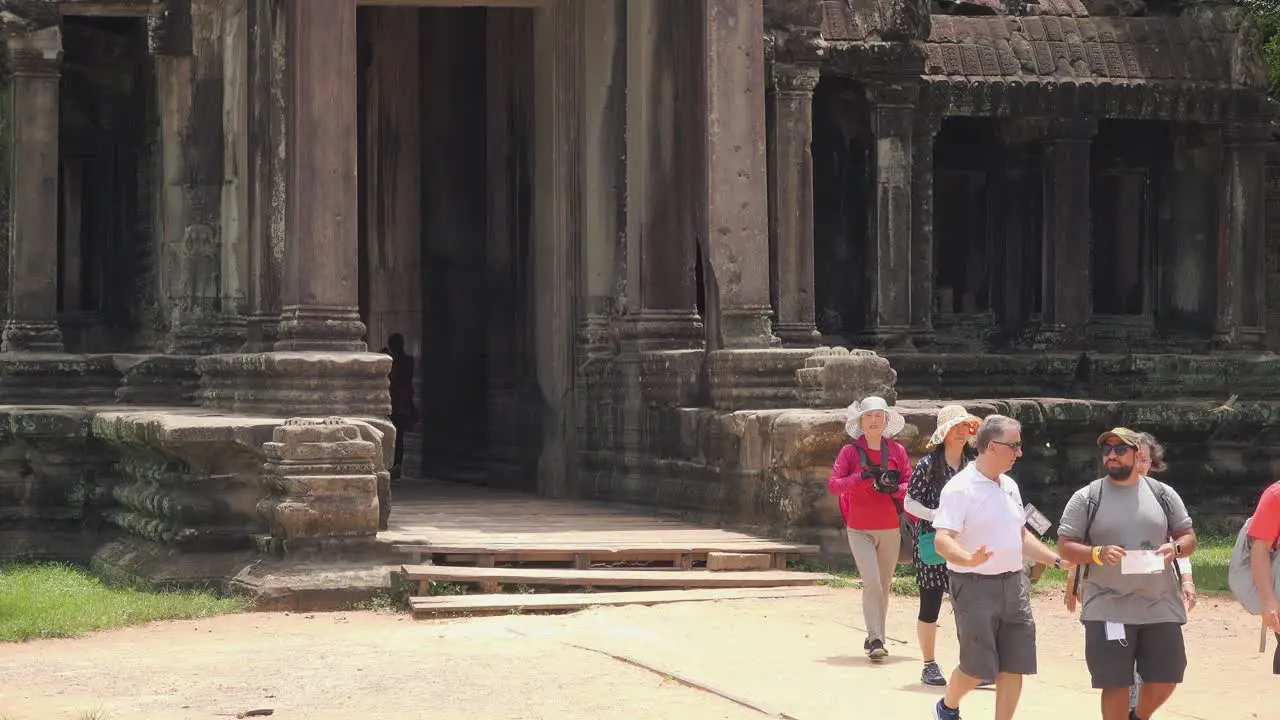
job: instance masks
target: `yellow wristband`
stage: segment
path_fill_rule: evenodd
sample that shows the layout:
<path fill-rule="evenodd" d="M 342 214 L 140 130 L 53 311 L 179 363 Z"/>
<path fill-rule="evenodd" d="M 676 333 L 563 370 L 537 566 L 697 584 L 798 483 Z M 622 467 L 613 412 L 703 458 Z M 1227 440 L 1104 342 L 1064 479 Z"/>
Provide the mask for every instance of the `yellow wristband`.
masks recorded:
<path fill-rule="evenodd" d="M 1095 564 L 1099 565 L 1103 564 L 1100 557 L 1101 549 L 1103 549 L 1099 546 L 1094 546 L 1092 550 L 1092 559 Z"/>

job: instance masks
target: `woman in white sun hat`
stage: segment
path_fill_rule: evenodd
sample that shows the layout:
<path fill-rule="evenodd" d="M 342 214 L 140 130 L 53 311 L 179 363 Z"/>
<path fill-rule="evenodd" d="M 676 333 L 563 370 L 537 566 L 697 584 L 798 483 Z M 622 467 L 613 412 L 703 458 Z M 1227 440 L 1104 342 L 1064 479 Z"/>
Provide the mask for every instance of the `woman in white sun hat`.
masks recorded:
<path fill-rule="evenodd" d="M 889 406 L 883 398 L 871 396 L 848 407 L 846 431 L 853 441 L 842 448 L 835 462 L 829 482 L 829 492 L 839 496 L 840 509 L 845 522 L 849 544 L 863 584 L 862 606 L 867 633 L 864 649 L 872 660 L 881 660 L 888 655 L 885 645 L 885 629 L 891 584 L 902 543 L 897 502 L 903 497 L 911 471 L 910 461 L 904 446 L 890 439 L 903 430 L 906 421 L 900 413 Z"/>
<path fill-rule="evenodd" d="M 919 519 L 917 543 L 913 553 L 920 599 L 917 628 L 917 634 L 924 664 L 920 681 L 927 685 L 946 686 L 945 676 L 935 659 L 937 625 L 944 594 L 948 591 L 949 579 L 946 563 L 932 547 L 934 529 L 931 522 L 938 507 L 942 489 L 950 479 L 977 456 L 972 445 L 980 419 L 972 415 L 962 405 L 947 405 L 937 412 L 937 427 L 928 443 L 929 453 L 921 458 L 912 473 L 904 503 L 905 510 Z"/>

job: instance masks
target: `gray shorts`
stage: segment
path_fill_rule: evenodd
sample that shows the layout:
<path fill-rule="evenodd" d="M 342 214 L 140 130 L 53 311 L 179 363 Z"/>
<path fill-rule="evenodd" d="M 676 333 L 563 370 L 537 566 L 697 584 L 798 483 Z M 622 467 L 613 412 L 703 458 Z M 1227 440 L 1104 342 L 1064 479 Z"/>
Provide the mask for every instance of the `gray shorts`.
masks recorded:
<path fill-rule="evenodd" d="M 1178 684 L 1182 682 L 1187 664 L 1182 625 L 1177 623 L 1163 623 L 1140 625 L 1125 625 L 1125 641 L 1107 640 L 1104 621 L 1089 621 L 1085 623 L 1085 653 L 1094 689 L 1125 688 L 1134 683 L 1134 668 L 1144 683 Z"/>
<path fill-rule="evenodd" d="M 1031 611 L 1027 578 L 1020 572 L 991 575 L 950 572 L 950 587 L 959 643 L 959 669 L 968 676 L 984 680 L 996 680 L 999 673 L 1030 675 L 1037 673 L 1036 630 Z"/>

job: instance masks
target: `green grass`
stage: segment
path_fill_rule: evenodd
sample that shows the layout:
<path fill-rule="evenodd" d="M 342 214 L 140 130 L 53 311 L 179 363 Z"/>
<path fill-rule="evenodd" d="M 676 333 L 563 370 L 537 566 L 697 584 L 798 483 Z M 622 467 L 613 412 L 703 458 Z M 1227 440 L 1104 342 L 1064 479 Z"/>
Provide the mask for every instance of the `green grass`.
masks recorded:
<path fill-rule="evenodd" d="M 1221 595 L 1230 593 L 1227 578 L 1229 562 L 1236 540 L 1235 536 L 1208 536 L 1199 538 L 1197 551 L 1192 558 L 1194 576 L 1198 593 L 1202 595 Z M 835 577 L 824 584 L 838 588 L 861 587 L 857 570 L 832 567 L 813 560 L 804 560 L 793 565 L 794 569 L 831 573 Z M 911 596 L 918 595 L 919 591 L 915 578 L 915 571 L 911 566 L 898 565 L 891 587 L 893 594 Z M 1064 571 L 1048 568 L 1033 587 L 1033 594 L 1066 588 L 1067 575 Z M 1052 548 L 1055 544 L 1050 540 L 1049 544 Z"/>
<path fill-rule="evenodd" d="M 210 593 L 179 591 L 150 592 L 136 589 L 109 587 L 85 570 L 65 565 L 0 565 L 0 642 L 19 642 L 42 638 L 76 637 L 90 632 L 162 620 L 201 618 L 240 611 L 246 607 L 244 601 L 236 598 L 221 598 Z"/>

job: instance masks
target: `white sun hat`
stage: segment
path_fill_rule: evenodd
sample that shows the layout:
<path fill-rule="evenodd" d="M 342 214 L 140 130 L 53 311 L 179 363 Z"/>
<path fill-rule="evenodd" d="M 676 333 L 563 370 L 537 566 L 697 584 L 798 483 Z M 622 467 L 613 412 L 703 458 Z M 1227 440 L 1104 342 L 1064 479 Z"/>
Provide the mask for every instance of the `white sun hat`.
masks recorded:
<path fill-rule="evenodd" d="M 933 447 L 942 444 L 950 430 L 957 425 L 963 423 L 981 423 L 980 419 L 972 415 L 962 406 L 957 404 L 944 406 L 937 412 L 937 428 L 929 439 L 928 446 Z M 971 437 L 971 442 L 977 438 Z"/>
<path fill-rule="evenodd" d="M 859 421 L 866 412 L 879 411 L 886 413 L 887 417 L 886 427 L 883 433 L 883 437 L 890 438 L 895 436 L 902 431 L 905 426 L 905 418 L 896 410 L 890 407 L 883 398 L 876 396 L 870 396 L 859 402 L 856 401 L 847 408 L 847 417 L 845 427 L 847 433 L 851 438 L 856 439 L 862 436 L 863 432 Z"/>

